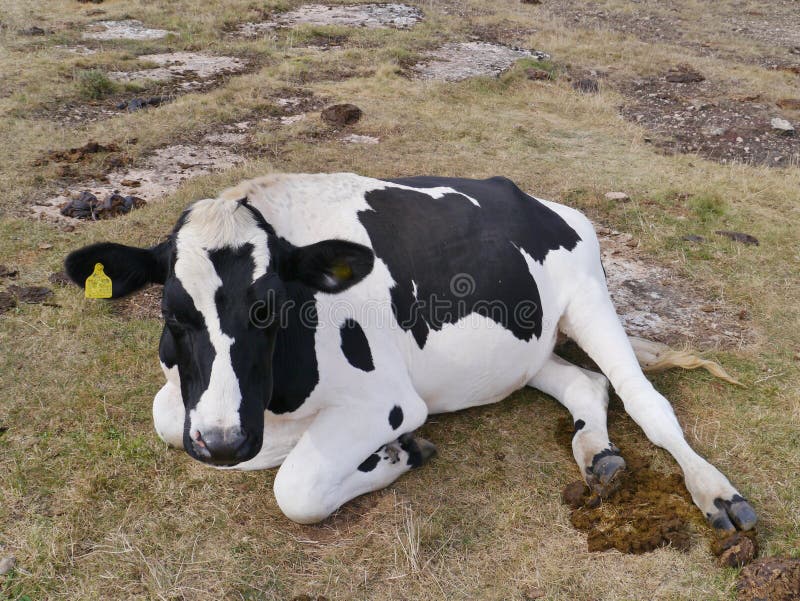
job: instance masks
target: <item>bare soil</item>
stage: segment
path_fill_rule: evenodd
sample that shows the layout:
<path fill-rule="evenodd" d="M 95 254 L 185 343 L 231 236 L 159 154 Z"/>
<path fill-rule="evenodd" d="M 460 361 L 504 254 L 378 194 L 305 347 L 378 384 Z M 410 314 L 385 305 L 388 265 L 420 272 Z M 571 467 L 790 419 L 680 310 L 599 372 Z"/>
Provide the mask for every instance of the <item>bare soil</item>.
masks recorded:
<path fill-rule="evenodd" d="M 739 311 L 688 286 L 685 280 L 664 266 L 644 259 L 636 247 L 638 243 L 632 235 L 598 226 L 602 258 L 610 293 L 624 327 L 629 334 L 670 344 L 693 343 L 706 347 L 735 347 L 747 342 L 752 336 L 746 322 L 741 319 Z"/>
<path fill-rule="evenodd" d="M 800 126 L 797 111 L 787 111 L 762 100 L 760 96 L 748 97 L 732 97 L 724 85 L 706 80 L 684 83 L 675 83 L 667 80 L 668 74 L 661 77 L 641 79 L 622 84 L 621 90 L 627 98 L 620 111 L 626 118 L 642 125 L 654 132 L 652 143 L 668 152 L 697 153 L 707 158 L 725 163 L 736 162 L 781 167 L 800 163 L 800 137 L 779 132 L 770 125 L 773 117 L 785 118 Z"/>

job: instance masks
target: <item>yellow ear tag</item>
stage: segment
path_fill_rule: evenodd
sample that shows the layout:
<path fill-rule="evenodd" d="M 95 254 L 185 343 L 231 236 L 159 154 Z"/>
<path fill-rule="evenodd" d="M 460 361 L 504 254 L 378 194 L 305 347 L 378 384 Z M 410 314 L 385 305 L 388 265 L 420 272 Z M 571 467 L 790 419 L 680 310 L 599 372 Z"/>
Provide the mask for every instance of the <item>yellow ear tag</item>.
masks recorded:
<path fill-rule="evenodd" d="M 332 275 L 341 281 L 345 281 L 351 279 L 353 275 L 351 267 L 347 264 L 343 263 L 339 263 L 332 266 Z"/>
<path fill-rule="evenodd" d="M 104 266 L 100 263 L 95 263 L 94 272 L 86 279 L 85 286 L 85 298 L 90 298 L 103 299 L 112 297 L 112 281 L 104 272 Z"/>

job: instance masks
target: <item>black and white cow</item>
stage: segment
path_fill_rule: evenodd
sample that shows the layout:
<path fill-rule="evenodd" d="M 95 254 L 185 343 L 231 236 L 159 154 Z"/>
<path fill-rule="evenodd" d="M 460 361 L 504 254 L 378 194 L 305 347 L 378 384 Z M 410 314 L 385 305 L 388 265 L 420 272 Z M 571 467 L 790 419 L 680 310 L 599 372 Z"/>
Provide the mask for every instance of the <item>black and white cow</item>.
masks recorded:
<path fill-rule="evenodd" d="M 383 180 L 344 174 L 272 175 L 242 183 L 215 198 L 196 201 L 184 212 L 167 241 L 146 250 L 103 242 L 80 249 L 65 260 L 70 277 L 81 285 L 99 261 L 113 281 L 113 297 L 125 296 L 150 282 L 162 283 L 164 325 L 159 354 L 167 382 L 154 398 L 155 429 L 164 441 L 213 466 L 250 470 L 280 466 L 273 486 L 278 505 L 290 519 L 306 524 L 322 520 L 353 497 L 382 488 L 431 457 L 434 445 L 413 435 L 429 415 L 497 402 L 527 384 L 556 398 L 571 412 L 575 423 L 573 454 L 588 484 L 601 495 L 612 488 L 626 465 L 608 436 L 606 424 L 609 379 L 628 412 L 653 443 L 668 450 L 681 466 L 691 498 L 718 530 L 752 529 L 757 515 L 722 473 L 691 449 L 667 400 L 645 378 L 609 297 L 592 223 L 574 209 L 528 196 L 506 178 L 476 180 L 429 177 Z M 573 366 L 552 353 L 559 330 L 576 340 L 606 376 Z"/>

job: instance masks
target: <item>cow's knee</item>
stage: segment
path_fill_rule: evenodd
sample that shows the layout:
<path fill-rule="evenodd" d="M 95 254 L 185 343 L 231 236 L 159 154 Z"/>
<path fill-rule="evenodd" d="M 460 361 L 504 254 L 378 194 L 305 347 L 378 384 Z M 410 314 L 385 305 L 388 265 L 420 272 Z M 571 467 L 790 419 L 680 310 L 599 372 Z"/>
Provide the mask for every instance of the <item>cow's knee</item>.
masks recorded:
<path fill-rule="evenodd" d="M 160 438 L 169 445 L 178 448 L 183 448 L 183 436 L 185 412 L 180 389 L 168 381 L 156 395 L 153 402 L 153 416 L 155 429 Z"/>
<path fill-rule="evenodd" d="M 333 488 L 326 484 L 324 478 L 312 473 L 301 473 L 285 463 L 278 471 L 274 484 L 274 495 L 280 510 L 292 521 L 302 524 L 311 524 L 319 522 L 328 517 L 339 505 L 331 503 Z"/>

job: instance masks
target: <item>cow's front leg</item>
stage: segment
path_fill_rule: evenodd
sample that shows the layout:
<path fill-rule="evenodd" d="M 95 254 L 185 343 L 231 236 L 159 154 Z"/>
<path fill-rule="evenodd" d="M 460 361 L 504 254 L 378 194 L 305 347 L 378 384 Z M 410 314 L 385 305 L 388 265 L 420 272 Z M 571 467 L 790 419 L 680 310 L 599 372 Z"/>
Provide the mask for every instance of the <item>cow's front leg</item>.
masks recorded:
<path fill-rule="evenodd" d="M 369 402 L 347 403 L 321 411 L 281 466 L 275 479 L 274 490 L 278 505 L 286 516 L 299 523 L 314 523 L 324 519 L 349 500 L 368 492 L 384 488 L 408 470 L 421 464 L 433 454 L 432 444 L 409 434 L 423 424 L 427 416 L 427 407 L 419 397 L 410 395 L 403 401 L 389 404 L 373 398 Z"/>

